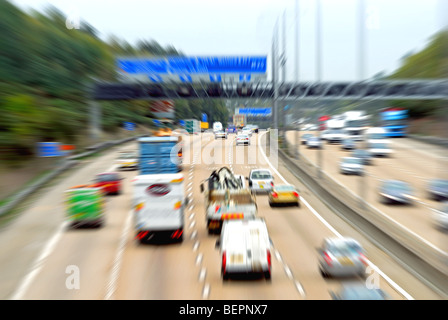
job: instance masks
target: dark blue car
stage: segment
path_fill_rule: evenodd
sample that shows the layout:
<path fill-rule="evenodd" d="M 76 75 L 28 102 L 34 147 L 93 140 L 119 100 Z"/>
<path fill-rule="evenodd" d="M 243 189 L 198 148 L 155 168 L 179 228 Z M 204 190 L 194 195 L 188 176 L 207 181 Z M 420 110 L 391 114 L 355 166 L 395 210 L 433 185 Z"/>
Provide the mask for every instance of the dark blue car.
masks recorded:
<path fill-rule="evenodd" d="M 428 191 L 431 198 L 437 201 L 439 201 L 448 200 L 448 180 L 446 179 L 434 179 L 429 182 L 428 187 Z"/>

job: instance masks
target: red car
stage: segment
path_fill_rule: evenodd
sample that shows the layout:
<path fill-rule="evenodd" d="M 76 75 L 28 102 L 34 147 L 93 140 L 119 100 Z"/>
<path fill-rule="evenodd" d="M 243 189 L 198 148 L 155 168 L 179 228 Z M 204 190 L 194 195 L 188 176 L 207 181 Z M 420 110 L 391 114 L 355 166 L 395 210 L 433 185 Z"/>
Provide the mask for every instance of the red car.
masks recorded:
<path fill-rule="evenodd" d="M 104 172 L 106 173 L 101 173 L 96 175 L 95 180 L 95 186 L 100 187 L 102 187 L 105 193 L 108 194 L 112 194 L 117 195 L 121 193 L 121 180 L 123 180 L 124 179 L 120 177 L 118 173 L 112 172 Z"/>

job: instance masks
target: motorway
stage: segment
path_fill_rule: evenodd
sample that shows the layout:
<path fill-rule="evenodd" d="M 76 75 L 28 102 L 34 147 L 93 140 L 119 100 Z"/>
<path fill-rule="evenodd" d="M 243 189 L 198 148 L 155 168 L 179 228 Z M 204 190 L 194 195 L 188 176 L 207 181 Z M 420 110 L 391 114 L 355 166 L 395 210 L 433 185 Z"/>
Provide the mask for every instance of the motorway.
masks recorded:
<path fill-rule="evenodd" d="M 90 181 L 96 173 L 115 170 L 114 161 L 119 150 L 138 149 L 137 142 L 132 142 L 113 149 L 80 165 L 40 192 L 39 196 L 17 219 L 1 230 L 0 239 L 4 245 L 0 246 L 0 298 L 5 299 L 100 300 L 104 299 L 137 300 L 200 300 L 205 299 L 228 300 L 330 300 L 329 290 L 337 290 L 346 283 L 358 282 L 375 284 L 388 293 L 392 299 L 443 299 L 350 225 L 337 216 L 291 174 L 281 161 L 271 167 L 264 150 L 266 134 L 261 132 L 251 137 L 251 146 L 234 146 L 234 134 L 226 140 L 214 140 L 213 134 L 208 133 L 187 137 L 186 142 L 191 148 L 184 151 L 185 192 L 189 199 L 185 212 L 184 242 L 177 244 L 140 245 L 135 239 L 131 208 L 132 190 L 131 181 L 138 171 L 122 171 L 124 191 L 120 196 L 107 196 L 106 225 L 99 229 L 70 230 L 66 228 L 63 194 L 69 187 Z M 257 195 L 258 214 L 265 219 L 273 242 L 272 281 L 256 278 L 240 279 L 223 282 L 220 275 L 220 255 L 214 244 L 218 236 L 209 235 L 206 231 L 204 201 L 198 185 L 211 174 L 211 171 L 227 165 L 237 174 L 248 175 L 250 169 L 258 167 L 269 168 L 275 173 L 275 183 L 287 182 L 296 185 L 301 196 L 301 207 L 270 208 L 266 195 Z M 318 269 L 316 248 L 328 237 L 350 236 L 358 240 L 366 249 L 370 264 L 365 278 L 329 279 L 323 278 Z"/>
<path fill-rule="evenodd" d="M 342 157 L 349 156 L 351 152 L 342 150 L 340 144 L 329 144 L 324 141 L 323 147 L 320 151 L 316 149 L 308 149 L 304 144 L 298 147 L 302 156 L 315 166 L 319 163 L 319 154 L 321 150 L 321 158 L 322 170 L 332 179 L 355 195 L 360 197 L 374 208 L 399 225 L 413 233 L 419 238 L 430 246 L 444 252 L 448 252 L 448 234 L 436 229 L 434 223 L 434 210 L 440 209 L 441 203 L 430 198 L 427 192 L 428 181 L 437 178 L 448 179 L 448 151 L 441 147 L 433 146 L 407 138 L 397 139 L 390 139 L 393 152 L 392 157 L 379 157 L 373 158 L 372 164 L 365 167 L 367 174 L 362 177 L 354 175 L 344 175 L 339 172 L 339 162 Z M 381 182 L 387 179 L 396 179 L 408 182 L 414 190 L 417 199 L 413 205 L 389 205 L 381 203 L 378 190 Z M 295 132 L 290 130 L 287 134 L 288 143 L 295 143 Z M 357 142 L 357 147 L 362 149 L 362 142 Z M 317 132 L 308 132 L 314 134 Z"/>

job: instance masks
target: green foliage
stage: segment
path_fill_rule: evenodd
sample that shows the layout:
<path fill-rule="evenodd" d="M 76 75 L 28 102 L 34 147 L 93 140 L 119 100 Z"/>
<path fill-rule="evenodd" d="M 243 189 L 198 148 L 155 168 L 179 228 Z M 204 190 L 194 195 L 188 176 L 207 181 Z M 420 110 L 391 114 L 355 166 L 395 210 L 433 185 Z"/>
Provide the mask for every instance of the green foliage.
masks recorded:
<path fill-rule="evenodd" d="M 420 51 L 406 56 L 403 60 L 403 64 L 398 70 L 388 77 L 390 79 L 437 79 L 448 78 L 448 28 L 434 35 L 430 40 L 427 46 Z M 415 119 L 424 117 L 435 116 L 446 113 L 446 105 L 439 101 L 417 101 L 391 101 L 391 105 L 408 109 L 410 117 Z"/>
<path fill-rule="evenodd" d="M 57 141 L 76 144 L 76 139 L 89 133 L 89 112 L 86 87 L 92 83 L 92 79 L 115 80 L 115 57 L 122 55 L 180 55 L 173 46 L 162 47 L 155 41 L 142 41 L 135 47 L 124 41 L 113 36 L 107 42 L 100 39 L 97 31 L 85 21 L 80 21 L 80 29 L 67 29 L 66 24 L 66 15 L 51 5 L 42 13 L 33 10 L 29 15 L 23 12 L 6 0 L 0 0 L 0 159 L 13 162 L 34 154 L 36 141 Z M 150 104 L 146 101 L 118 102 L 101 102 L 102 129 L 112 132 L 121 127 L 125 120 L 149 127 L 153 121 L 147 117 Z"/>

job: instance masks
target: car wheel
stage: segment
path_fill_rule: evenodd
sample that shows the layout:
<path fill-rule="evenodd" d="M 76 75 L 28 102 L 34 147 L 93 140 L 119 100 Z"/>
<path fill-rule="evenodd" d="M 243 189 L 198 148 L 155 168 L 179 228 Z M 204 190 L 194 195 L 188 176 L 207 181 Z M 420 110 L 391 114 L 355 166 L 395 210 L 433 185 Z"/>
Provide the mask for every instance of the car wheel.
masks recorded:
<path fill-rule="evenodd" d="M 264 278 L 267 280 L 271 280 L 271 272 L 269 271 L 265 271 L 264 274 Z"/>
<path fill-rule="evenodd" d="M 329 274 L 327 273 L 322 269 L 320 269 L 320 271 L 321 275 L 325 278 L 329 278 Z"/>

